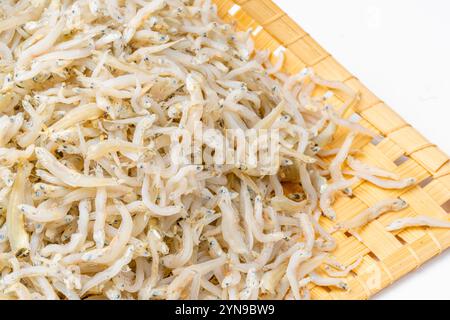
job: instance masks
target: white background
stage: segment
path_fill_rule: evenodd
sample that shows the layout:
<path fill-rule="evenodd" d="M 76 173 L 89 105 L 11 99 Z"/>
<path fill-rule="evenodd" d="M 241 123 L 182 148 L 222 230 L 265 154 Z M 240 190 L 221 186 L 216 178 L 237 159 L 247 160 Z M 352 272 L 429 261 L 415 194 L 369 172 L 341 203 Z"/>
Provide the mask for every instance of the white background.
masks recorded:
<path fill-rule="evenodd" d="M 408 122 L 432 142 L 438 145 L 445 153 L 450 154 L 450 104 L 448 99 L 450 92 L 450 1 L 445 0 L 273 0 L 345 67 L 380 98 L 393 108 Z M 374 299 L 450 299 L 450 252 L 447 251 L 376 295 Z"/>

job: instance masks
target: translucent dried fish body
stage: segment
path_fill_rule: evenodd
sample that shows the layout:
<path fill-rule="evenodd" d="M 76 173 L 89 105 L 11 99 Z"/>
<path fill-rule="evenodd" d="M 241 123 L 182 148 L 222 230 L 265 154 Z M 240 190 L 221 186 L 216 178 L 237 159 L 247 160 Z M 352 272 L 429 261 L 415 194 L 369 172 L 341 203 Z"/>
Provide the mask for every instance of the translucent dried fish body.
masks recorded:
<path fill-rule="evenodd" d="M 410 227 L 414 227 L 425 226 L 439 228 L 450 228 L 450 222 L 443 220 L 430 217 L 426 216 L 418 216 L 414 217 L 401 218 L 396 220 L 390 223 L 385 229 L 389 231 L 394 231 L 399 230 Z"/>
<path fill-rule="evenodd" d="M 403 209 L 407 207 L 407 203 L 403 200 L 398 198 L 396 199 L 388 199 L 382 200 L 371 207 L 367 209 L 360 213 L 351 220 L 347 221 L 337 224 L 337 229 L 344 230 L 349 230 L 361 227 L 374 220 L 383 214 L 390 211 L 398 211 Z"/>
<path fill-rule="evenodd" d="M 22 165 L 17 168 L 17 173 L 9 198 L 6 219 L 6 223 L 8 235 L 8 239 L 11 247 L 11 251 L 16 255 L 27 255 L 29 250 L 29 236 L 25 228 L 23 214 L 19 208 L 19 204 L 25 202 L 26 182 L 30 167 L 22 166 Z"/>

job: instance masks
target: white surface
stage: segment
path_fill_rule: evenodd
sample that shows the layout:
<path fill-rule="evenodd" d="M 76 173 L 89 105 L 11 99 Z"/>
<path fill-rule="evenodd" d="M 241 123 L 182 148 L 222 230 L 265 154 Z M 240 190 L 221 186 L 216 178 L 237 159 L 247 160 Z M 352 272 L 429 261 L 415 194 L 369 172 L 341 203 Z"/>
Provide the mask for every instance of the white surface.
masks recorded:
<path fill-rule="evenodd" d="M 450 10 L 450 1 L 446 0 L 375 0 L 273 0 L 345 67 L 354 74 L 373 92 L 395 110 L 408 122 L 432 142 L 440 146 L 443 151 L 450 155 L 450 108 L 448 96 L 450 92 L 450 42 L 448 36 L 450 25 L 448 14 Z M 450 299 L 450 253 L 446 252 L 376 295 L 375 299 Z"/>

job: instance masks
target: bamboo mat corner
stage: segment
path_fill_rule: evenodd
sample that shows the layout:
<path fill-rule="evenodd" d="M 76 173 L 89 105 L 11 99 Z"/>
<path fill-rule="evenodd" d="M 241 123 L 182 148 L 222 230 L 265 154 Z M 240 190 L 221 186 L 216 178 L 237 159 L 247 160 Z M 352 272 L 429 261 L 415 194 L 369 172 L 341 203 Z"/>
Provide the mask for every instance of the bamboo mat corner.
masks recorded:
<path fill-rule="evenodd" d="M 341 263 L 349 264 L 362 257 L 364 262 L 347 278 L 352 290 L 346 291 L 324 287 L 315 287 L 311 290 L 313 299 L 367 299 L 450 246 L 450 230 L 423 228 L 412 228 L 396 233 L 387 232 L 384 227 L 391 221 L 400 217 L 420 215 L 427 215 L 437 218 L 446 219 L 450 210 L 450 164 L 448 156 L 414 129 L 340 64 L 271 0 L 213 0 L 217 6 L 219 15 L 226 21 L 233 21 L 238 29 L 245 30 L 252 28 L 256 48 L 273 51 L 282 48 L 285 54 L 284 71 L 294 73 L 306 67 L 313 67 L 317 74 L 327 79 L 342 81 L 361 93 L 361 102 L 349 112 L 361 118 L 360 123 L 378 132 L 384 138 L 379 141 L 360 140 L 359 144 L 366 160 L 398 173 L 403 177 L 410 176 L 416 177 L 420 184 L 406 190 L 384 190 L 363 182 L 354 189 L 354 198 L 340 198 L 335 205 L 338 217 L 347 219 L 381 199 L 399 195 L 409 203 L 409 207 L 405 210 L 383 216 L 365 227 L 360 234 L 362 243 L 347 233 L 335 233 L 339 248 L 333 253 Z M 342 140 L 338 133 L 336 141 Z"/>

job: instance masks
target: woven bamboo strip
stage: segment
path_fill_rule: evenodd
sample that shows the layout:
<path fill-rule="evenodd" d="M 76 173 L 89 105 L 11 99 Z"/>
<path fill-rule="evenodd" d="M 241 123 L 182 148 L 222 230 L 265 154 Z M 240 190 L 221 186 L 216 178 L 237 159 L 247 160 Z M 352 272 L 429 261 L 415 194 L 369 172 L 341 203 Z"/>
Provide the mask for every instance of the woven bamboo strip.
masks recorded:
<path fill-rule="evenodd" d="M 254 38 L 256 47 L 273 51 L 282 46 L 286 49 L 284 71 L 290 73 L 297 72 L 307 66 L 313 67 L 316 73 L 325 78 L 343 81 L 348 85 L 361 93 L 361 102 L 346 115 L 357 113 L 361 118 L 360 123 L 380 133 L 383 137 L 382 141 L 371 141 L 366 138 L 358 138 L 355 145 L 362 151 L 363 160 L 396 172 L 403 177 L 410 176 L 416 177 L 420 184 L 407 190 L 395 191 L 381 189 L 367 183 L 362 183 L 355 188 L 353 198 L 339 198 L 334 206 L 340 221 L 348 219 L 381 199 L 394 196 L 400 196 L 409 202 L 409 207 L 405 210 L 383 216 L 362 229 L 360 235 L 363 241 L 359 241 L 349 234 L 340 232 L 334 233 L 339 244 L 334 254 L 341 263 L 349 264 L 363 256 L 363 262 L 347 279 L 351 287 L 350 291 L 318 287 L 312 288 L 312 297 L 316 299 L 367 299 L 450 246 L 450 231 L 425 228 L 414 228 L 395 233 L 387 232 L 384 227 L 394 219 L 407 216 L 424 215 L 445 219 L 450 211 L 450 164 L 448 156 L 419 133 L 342 66 L 309 35 L 270 0 L 213 0 L 217 5 L 220 16 L 226 21 L 234 22 L 239 29 L 263 27 Z M 345 131 L 337 131 L 334 144 L 338 147 L 344 138 Z M 321 222 L 326 229 L 332 228 L 332 222 L 322 218 Z"/>

